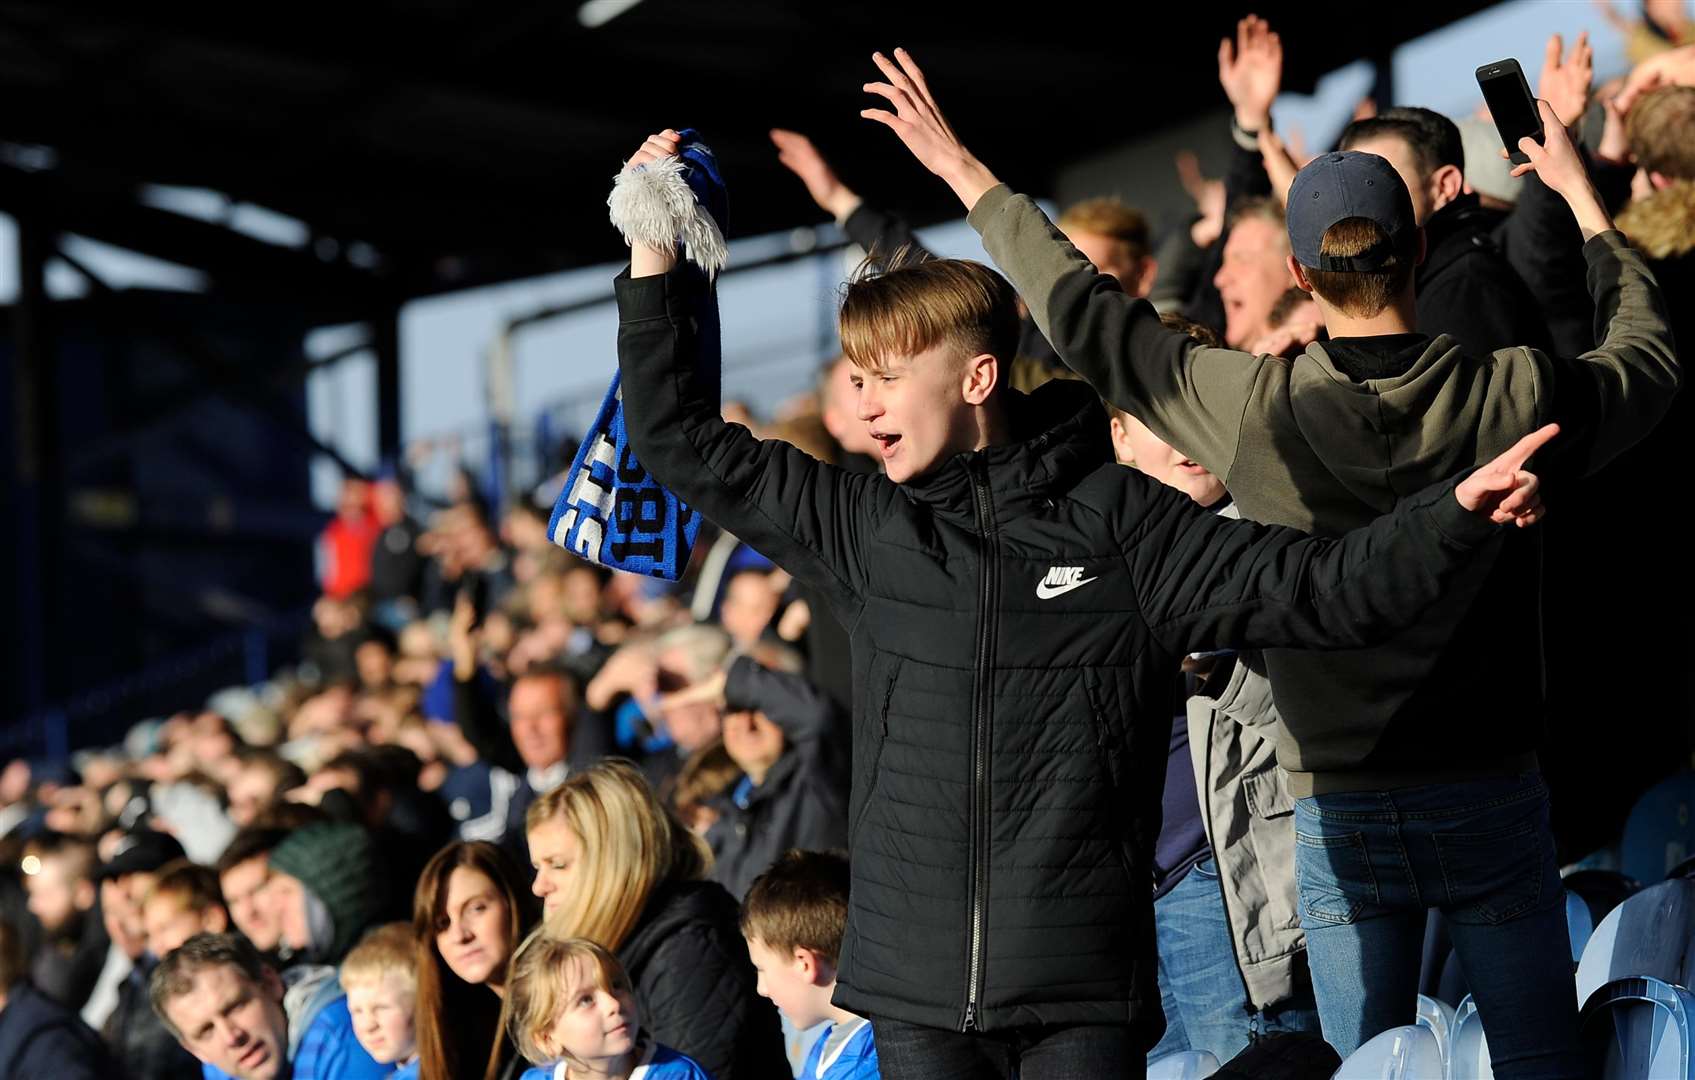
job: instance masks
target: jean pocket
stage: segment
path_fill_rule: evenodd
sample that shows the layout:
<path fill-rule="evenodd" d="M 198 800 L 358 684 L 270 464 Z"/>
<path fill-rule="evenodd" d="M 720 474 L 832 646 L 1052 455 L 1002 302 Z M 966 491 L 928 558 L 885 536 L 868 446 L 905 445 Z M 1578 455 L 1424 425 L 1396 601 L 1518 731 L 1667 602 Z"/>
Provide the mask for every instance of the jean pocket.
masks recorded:
<path fill-rule="evenodd" d="M 1320 922 L 1339 925 L 1353 923 L 1366 907 L 1380 902 L 1378 889 L 1368 856 L 1363 834 L 1356 832 L 1316 835 L 1296 830 L 1296 866 L 1300 900 L 1304 916 Z"/>
<path fill-rule="evenodd" d="M 1542 827 L 1545 803 L 1515 823 L 1483 831 L 1447 831 L 1433 833 L 1432 839 L 1448 896 L 1445 913 L 1456 922 L 1500 924 L 1539 907 L 1547 891 L 1550 876 L 1557 881 L 1550 848 L 1551 839 Z"/>

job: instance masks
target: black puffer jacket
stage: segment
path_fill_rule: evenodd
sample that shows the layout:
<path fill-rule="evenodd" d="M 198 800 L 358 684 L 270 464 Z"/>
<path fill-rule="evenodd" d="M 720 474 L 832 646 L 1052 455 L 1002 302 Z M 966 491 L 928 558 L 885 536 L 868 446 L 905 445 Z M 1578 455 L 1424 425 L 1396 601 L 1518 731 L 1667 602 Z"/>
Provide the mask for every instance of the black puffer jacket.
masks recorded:
<path fill-rule="evenodd" d="M 827 593 L 851 636 L 857 686 L 849 822 L 852 887 L 836 1003 L 852 1011 L 941 1028 L 987 1031 L 1041 1023 L 1132 1023 L 1151 1046 L 1162 1028 L 1151 925 L 1151 862 L 1174 707 L 1170 674 L 1183 654 L 1206 646 L 1357 646 L 1413 619 L 1494 528 L 1461 510 L 1448 484 L 1410 497 L 1390 516 L 1337 542 L 1217 516 L 1109 458 L 1107 418 L 1088 386 L 1054 381 L 1028 397 L 1005 390 L 1015 442 L 953 457 L 910 485 L 829 468 L 779 440 L 757 441 L 705 399 L 695 374 L 694 278 L 686 272 L 618 281 L 623 407 L 639 461 L 693 507 Z"/>
<path fill-rule="evenodd" d="M 739 909 L 734 899 L 716 882 L 687 882 L 659 889 L 649 900 L 639 924 L 616 952 L 635 988 L 644 1026 L 657 1042 L 689 1056 L 719 1080 L 759 1080 L 790 1075 L 778 1018 L 772 1004 L 756 993 L 757 977 L 738 926 Z"/>

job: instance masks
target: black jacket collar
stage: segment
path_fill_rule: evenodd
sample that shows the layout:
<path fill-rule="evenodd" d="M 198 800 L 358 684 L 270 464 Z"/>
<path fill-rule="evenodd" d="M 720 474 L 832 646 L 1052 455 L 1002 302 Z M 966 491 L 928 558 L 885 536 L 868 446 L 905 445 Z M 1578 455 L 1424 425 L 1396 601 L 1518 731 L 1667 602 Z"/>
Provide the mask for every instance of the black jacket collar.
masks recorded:
<path fill-rule="evenodd" d="M 943 516 L 975 524 L 974 477 L 986 478 L 996 516 L 1001 518 L 1022 515 L 1064 493 L 1097 468 L 1112 460 L 1107 416 L 1095 392 L 1083 382 L 1056 379 L 1027 394 L 1009 388 L 1004 391 L 1013 440 L 972 452 L 957 454 L 923 476 L 902 486 L 909 498 Z"/>

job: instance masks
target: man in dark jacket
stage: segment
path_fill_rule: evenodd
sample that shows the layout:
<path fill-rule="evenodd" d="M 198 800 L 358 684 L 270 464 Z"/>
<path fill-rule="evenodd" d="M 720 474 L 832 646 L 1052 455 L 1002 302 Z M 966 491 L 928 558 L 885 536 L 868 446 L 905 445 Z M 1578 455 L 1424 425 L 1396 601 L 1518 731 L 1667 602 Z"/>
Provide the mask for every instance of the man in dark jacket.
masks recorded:
<path fill-rule="evenodd" d="M 1564 203 L 1533 175 L 1527 177 L 1518 205 L 1510 214 L 1515 224 L 1529 224 L 1554 214 L 1559 226 L 1548 245 L 1533 245 L 1526 236 L 1517 245 L 1525 258 L 1510 262 L 1498 244 L 1510 215 L 1482 206 L 1478 196 L 1464 191 L 1464 152 L 1460 133 L 1453 121 L 1431 110 L 1413 107 L 1388 109 L 1374 118 L 1352 122 L 1341 137 L 1340 147 L 1384 157 L 1401 177 L 1411 196 L 1415 223 L 1425 231 L 1427 252 L 1413 279 L 1418 301 L 1417 331 L 1427 336 L 1450 335 L 1472 356 L 1516 346 L 1552 347 L 1547 312 L 1515 267 L 1550 263 L 1575 285 L 1582 282 L 1581 241 Z"/>
<path fill-rule="evenodd" d="M 43 939 L 32 962 L 32 983 L 45 996 L 72 1010 L 80 1010 L 87 1001 L 106 959 L 109 943 L 99 906 L 94 844 L 79 837 L 47 831 L 27 842 L 21 864 L 29 909 L 41 926 Z"/>
<path fill-rule="evenodd" d="M 738 899 L 744 897 L 749 886 L 787 849 L 834 850 L 846 845 L 847 775 L 845 720 L 821 691 L 801 675 L 771 670 L 744 654 L 706 683 L 675 694 L 665 704 L 704 700 L 723 710 L 723 748 L 744 773 L 728 792 L 709 804 L 720 815 L 705 835 L 714 856 L 712 877 Z"/>
<path fill-rule="evenodd" d="M 109 1057 L 97 1036 L 73 1012 L 39 993 L 26 981 L 26 962 L 17 930 L 8 921 L 0 920 L 0 1080 L 107 1080 L 124 1075 Z"/>
<path fill-rule="evenodd" d="M 1410 498 L 1394 515 L 1337 543 L 1206 514 L 1181 495 L 1113 464 L 1099 399 L 1076 382 L 1052 382 L 1028 397 L 1000 386 L 1003 358 L 1014 355 L 1019 321 L 1012 287 L 982 265 L 938 259 L 854 283 L 841 309 L 843 348 L 859 367 L 860 415 L 879 442 L 885 476 L 850 475 L 723 420 L 697 378 L 697 310 L 707 278 L 640 241 L 616 286 L 622 319 L 618 343 L 626 421 L 639 461 L 688 504 L 825 592 L 851 634 L 857 688 L 849 835 L 854 880 L 836 1004 L 873 1019 L 885 1077 L 943 1076 L 947 1061 L 971 1056 L 997 1076 L 1107 1075 L 1134 1062 L 1160 1035 L 1147 879 L 1172 713 L 1169 674 L 1185 651 L 1222 644 L 1350 647 L 1411 621 L 1496 533 L 1490 518 L 1511 519 L 1534 502 L 1520 456 Z M 678 153 L 676 132 L 653 135 L 627 165 L 631 170 Z M 928 327 L 903 341 L 899 325 Z"/>

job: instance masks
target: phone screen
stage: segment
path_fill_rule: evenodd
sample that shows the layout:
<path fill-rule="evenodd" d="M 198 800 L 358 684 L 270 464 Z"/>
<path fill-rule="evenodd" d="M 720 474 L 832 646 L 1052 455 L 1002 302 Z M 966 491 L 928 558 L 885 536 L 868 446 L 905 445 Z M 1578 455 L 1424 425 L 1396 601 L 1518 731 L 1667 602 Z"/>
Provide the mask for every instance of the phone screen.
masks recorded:
<path fill-rule="evenodd" d="M 1479 84 L 1494 122 L 1505 146 L 1516 160 L 1521 161 L 1525 158 L 1518 148 L 1519 140 L 1526 137 L 1540 140 L 1542 133 L 1538 111 L 1519 70 L 1515 67 L 1479 78 Z"/>

